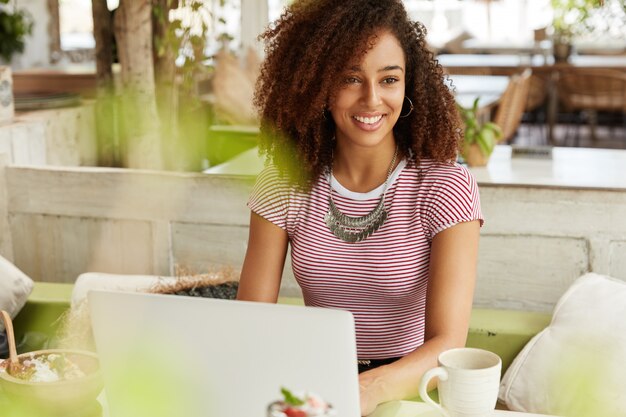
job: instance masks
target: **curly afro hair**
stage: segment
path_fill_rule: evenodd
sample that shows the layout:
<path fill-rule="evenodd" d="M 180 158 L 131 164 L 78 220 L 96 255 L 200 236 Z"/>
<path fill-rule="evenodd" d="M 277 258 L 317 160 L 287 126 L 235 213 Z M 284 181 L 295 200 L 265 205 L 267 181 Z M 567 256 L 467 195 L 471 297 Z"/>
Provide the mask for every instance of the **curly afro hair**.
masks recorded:
<path fill-rule="evenodd" d="M 420 23 L 410 20 L 401 0 L 296 0 L 259 38 L 265 42 L 266 57 L 256 86 L 254 103 L 260 113 L 261 123 L 260 149 L 292 183 L 307 188 L 331 165 L 335 124 L 327 109 L 333 98 L 333 94 L 340 89 L 346 65 L 363 56 L 375 43 L 374 35 L 381 30 L 388 30 L 400 41 L 406 57 L 406 94 L 414 104 L 414 110 L 408 117 L 399 119 L 394 128 L 394 136 L 402 154 L 417 162 L 424 157 L 443 162 L 452 162 L 456 157 L 461 137 L 459 120 L 454 98 L 447 86 L 442 68 L 425 45 L 426 28 Z"/>

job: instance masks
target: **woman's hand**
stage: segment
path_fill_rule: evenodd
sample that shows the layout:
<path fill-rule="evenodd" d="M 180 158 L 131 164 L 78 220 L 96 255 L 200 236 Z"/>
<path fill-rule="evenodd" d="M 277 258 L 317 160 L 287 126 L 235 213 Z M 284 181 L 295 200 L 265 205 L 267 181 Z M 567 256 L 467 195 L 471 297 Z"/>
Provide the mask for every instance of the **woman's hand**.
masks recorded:
<path fill-rule="evenodd" d="M 359 374 L 360 400 L 361 415 L 366 416 L 372 413 L 379 404 L 386 401 L 384 386 L 384 377 L 380 374 L 384 372 L 383 366 L 363 373 Z"/>

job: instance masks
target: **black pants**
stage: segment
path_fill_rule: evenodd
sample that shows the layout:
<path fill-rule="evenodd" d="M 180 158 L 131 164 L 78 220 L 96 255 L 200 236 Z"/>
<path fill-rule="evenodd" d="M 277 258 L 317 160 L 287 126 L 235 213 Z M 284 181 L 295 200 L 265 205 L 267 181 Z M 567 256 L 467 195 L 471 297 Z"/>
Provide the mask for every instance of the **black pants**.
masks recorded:
<path fill-rule="evenodd" d="M 380 366 L 389 364 L 394 362 L 401 358 L 397 357 L 395 358 L 378 359 L 368 360 L 358 360 L 358 372 L 360 373 L 374 369 Z"/>

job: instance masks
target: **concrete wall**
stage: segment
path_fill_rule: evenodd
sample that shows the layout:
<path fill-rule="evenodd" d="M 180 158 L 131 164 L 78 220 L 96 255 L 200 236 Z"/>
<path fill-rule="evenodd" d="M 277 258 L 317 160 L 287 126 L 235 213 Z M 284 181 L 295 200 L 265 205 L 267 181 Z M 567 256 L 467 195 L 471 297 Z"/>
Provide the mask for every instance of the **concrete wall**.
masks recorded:
<path fill-rule="evenodd" d="M 227 265 L 238 269 L 242 263 L 246 247 L 249 212 L 245 204 L 252 185 L 252 178 L 97 168 L 6 167 L 0 166 L 0 250 L 35 280 L 73 282 L 80 273 L 90 271 L 170 275 L 177 264 L 201 273 L 215 266 Z M 530 310 L 549 311 L 563 291 L 581 274 L 592 271 L 626 279 L 626 192 L 619 190 L 586 190 L 561 188 L 483 185 L 481 191 L 483 210 L 488 221 L 482 231 L 475 305 Z M 298 294 L 299 290 L 287 265 L 281 292 L 286 295 Z"/>
<path fill-rule="evenodd" d="M 81 106 L 18 113 L 12 123 L 0 126 L 0 153 L 6 153 L 9 163 L 27 165 L 94 166 L 97 161 L 97 140 L 95 128 L 95 118 L 94 103 L 86 100 Z"/>
<path fill-rule="evenodd" d="M 509 186 L 497 186 L 482 184 L 481 189 L 481 202 L 487 222 L 482 231 L 478 273 L 479 279 L 475 301 L 479 304 L 528 310 L 550 310 L 557 299 L 572 282 L 584 272 L 592 271 L 626 280 L 626 190 L 612 190 Z"/>

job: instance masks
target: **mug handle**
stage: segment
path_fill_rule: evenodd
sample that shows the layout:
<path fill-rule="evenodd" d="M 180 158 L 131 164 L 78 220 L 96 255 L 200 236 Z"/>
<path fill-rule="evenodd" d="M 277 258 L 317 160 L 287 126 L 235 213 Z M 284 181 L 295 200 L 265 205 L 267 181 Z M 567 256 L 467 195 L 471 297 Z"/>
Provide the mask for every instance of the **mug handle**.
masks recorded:
<path fill-rule="evenodd" d="M 446 381 L 448 378 L 448 374 L 447 370 L 442 367 L 437 367 L 432 369 L 431 369 L 424 374 L 421 380 L 419 388 L 419 393 L 422 400 L 437 410 L 445 417 L 450 417 L 448 412 L 438 403 L 435 402 L 428 394 L 427 388 L 430 380 L 437 376 L 441 381 Z"/>

